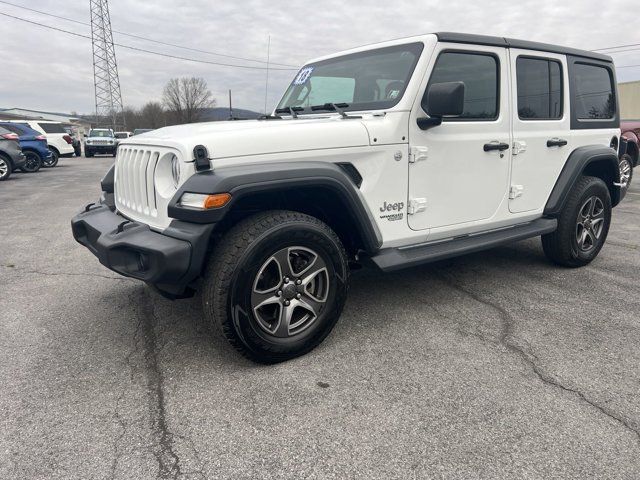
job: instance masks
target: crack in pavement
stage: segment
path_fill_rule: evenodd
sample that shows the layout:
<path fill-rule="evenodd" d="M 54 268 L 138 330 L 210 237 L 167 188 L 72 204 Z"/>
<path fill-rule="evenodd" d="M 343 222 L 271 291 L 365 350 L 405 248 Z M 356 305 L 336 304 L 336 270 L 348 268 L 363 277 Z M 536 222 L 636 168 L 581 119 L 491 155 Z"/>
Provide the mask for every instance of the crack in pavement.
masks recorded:
<path fill-rule="evenodd" d="M 640 429 L 629 421 L 610 409 L 600 405 L 590 399 L 582 392 L 575 388 L 568 387 L 564 385 L 557 379 L 543 370 L 536 364 L 537 356 L 531 352 L 527 352 L 513 341 L 515 337 L 513 330 L 514 318 L 506 309 L 497 303 L 493 302 L 466 288 L 455 280 L 442 276 L 443 280 L 453 288 L 480 303 L 498 312 L 499 315 L 502 320 L 502 326 L 498 342 L 509 351 L 518 356 L 530 367 L 535 374 L 543 383 L 573 394 L 586 403 L 599 411 L 625 428 L 637 437 L 640 443 Z"/>
<path fill-rule="evenodd" d="M 197 475 L 206 479 L 203 461 L 191 438 L 171 432 L 168 428 L 164 388 L 165 382 L 159 363 L 160 350 L 157 337 L 156 327 L 159 323 L 153 303 L 153 299 L 149 291 L 144 286 L 142 290 L 135 290 L 129 296 L 129 303 L 139 305 L 138 320 L 133 338 L 133 346 L 123 361 L 129 367 L 131 384 L 135 383 L 137 375 L 143 375 L 145 391 L 150 418 L 151 433 L 154 439 L 152 445 L 144 445 L 148 442 L 140 434 L 136 434 L 141 449 L 154 457 L 158 465 L 157 479 L 175 479 L 187 475 Z M 114 441 L 114 456 L 111 467 L 111 478 L 115 479 L 118 463 L 124 454 L 120 445 L 130 426 L 120 413 L 120 405 L 128 389 L 124 386 L 117 399 L 113 416 L 121 428 L 121 432 Z M 201 470 L 183 470 L 180 457 L 175 449 L 174 438 L 178 438 L 189 445 Z M 140 353 L 140 366 L 133 359 L 136 353 Z"/>
<path fill-rule="evenodd" d="M 10 264 L 8 265 L 0 265 L 0 268 L 4 268 L 8 270 L 13 271 L 17 273 L 27 274 L 31 274 L 49 276 L 69 276 L 92 277 L 104 278 L 107 279 L 121 281 L 135 282 L 134 280 L 124 277 L 119 277 L 97 274 L 80 273 L 64 272 L 46 272 L 34 270 L 29 270 L 15 267 L 15 266 Z"/>
<path fill-rule="evenodd" d="M 126 434 L 129 426 L 120 413 L 120 405 L 128 388 L 124 386 L 115 402 L 114 416 L 122 431 L 118 437 L 114 440 L 114 457 L 112 462 L 110 479 L 115 479 L 116 472 L 119 461 L 123 454 L 120 451 L 120 443 Z M 136 369 L 131 360 L 133 356 L 138 350 L 139 338 L 142 325 L 142 316 L 140 316 L 133 335 L 133 345 L 130 351 L 125 357 L 124 361 L 129 370 L 130 383 L 134 383 L 134 373 Z M 128 295 L 130 304 L 132 300 L 132 294 Z"/>
<path fill-rule="evenodd" d="M 153 299 L 145 288 L 143 298 L 143 317 L 142 326 L 145 364 L 147 376 L 147 391 L 152 418 L 151 417 L 152 427 L 159 449 L 154 451 L 158 464 L 159 469 L 158 478 L 166 478 L 175 479 L 184 474 L 182 473 L 179 455 L 174 451 L 174 434 L 169 430 L 166 417 L 166 404 L 164 390 L 164 377 L 159 365 L 157 342 L 155 331 L 155 324 L 159 322 L 153 305 Z"/>

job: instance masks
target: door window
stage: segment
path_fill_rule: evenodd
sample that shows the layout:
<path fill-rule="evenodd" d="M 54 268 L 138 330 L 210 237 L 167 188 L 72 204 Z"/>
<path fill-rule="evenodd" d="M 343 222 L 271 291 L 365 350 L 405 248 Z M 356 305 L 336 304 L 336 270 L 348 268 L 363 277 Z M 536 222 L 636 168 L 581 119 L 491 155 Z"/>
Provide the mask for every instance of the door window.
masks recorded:
<path fill-rule="evenodd" d="M 518 114 L 520 119 L 525 120 L 558 119 L 562 118 L 562 74 L 560 62 L 541 58 L 518 57 L 516 63 L 518 106 Z"/>
<path fill-rule="evenodd" d="M 460 117 L 452 119 L 445 119 L 445 121 L 466 120 L 495 120 L 498 116 L 499 104 L 498 61 L 495 55 L 471 52 L 448 52 L 444 51 L 438 58 L 422 101 L 422 108 L 426 110 L 427 96 L 430 86 L 437 83 L 454 82 L 463 82 L 465 86 L 464 110 Z"/>

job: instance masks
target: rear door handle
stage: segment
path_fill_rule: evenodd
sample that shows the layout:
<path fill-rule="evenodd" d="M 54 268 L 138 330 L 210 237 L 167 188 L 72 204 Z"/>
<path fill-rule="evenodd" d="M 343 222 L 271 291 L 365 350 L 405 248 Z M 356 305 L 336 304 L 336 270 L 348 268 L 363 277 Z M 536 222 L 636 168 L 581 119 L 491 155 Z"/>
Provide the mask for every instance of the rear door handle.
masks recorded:
<path fill-rule="evenodd" d="M 509 149 L 509 144 L 495 141 L 490 143 L 484 144 L 484 151 L 486 152 L 498 150 L 499 151 L 503 151 Z"/>
<path fill-rule="evenodd" d="M 553 138 L 549 140 L 547 140 L 547 147 L 560 147 L 565 146 L 568 144 L 567 140 L 557 138 Z"/>

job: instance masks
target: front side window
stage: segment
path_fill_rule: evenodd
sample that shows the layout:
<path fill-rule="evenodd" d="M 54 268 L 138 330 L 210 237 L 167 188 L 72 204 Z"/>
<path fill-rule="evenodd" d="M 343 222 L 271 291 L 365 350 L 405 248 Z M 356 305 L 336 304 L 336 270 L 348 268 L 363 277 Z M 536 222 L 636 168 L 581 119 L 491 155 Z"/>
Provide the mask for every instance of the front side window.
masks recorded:
<path fill-rule="evenodd" d="M 518 57 L 516 64 L 518 111 L 519 118 L 524 120 L 535 119 L 562 119 L 562 74 L 560 62 L 541 58 Z"/>
<path fill-rule="evenodd" d="M 426 91 L 422 101 L 422 106 L 425 111 L 428 91 L 430 86 L 437 83 L 456 82 L 464 82 L 465 88 L 464 109 L 460 118 L 468 120 L 489 120 L 497 118 L 499 109 L 498 66 L 498 61 L 496 57 L 490 54 L 459 52 L 444 52 L 438 57 Z"/>
<path fill-rule="evenodd" d="M 371 110 L 391 108 L 401 100 L 424 46 L 421 42 L 366 51 L 338 57 L 307 65 L 300 70 L 287 90 L 277 108 L 298 107 L 302 109 L 299 113 L 312 113 L 311 106 L 320 106 L 328 103 L 345 104 L 344 110 Z"/>
<path fill-rule="evenodd" d="M 609 69 L 601 66 L 581 63 L 576 63 L 573 69 L 575 90 L 574 95 L 576 117 L 581 120 L 592 119 L 610 119 L 614 118 L 616 109 L 612 78 Z"/>

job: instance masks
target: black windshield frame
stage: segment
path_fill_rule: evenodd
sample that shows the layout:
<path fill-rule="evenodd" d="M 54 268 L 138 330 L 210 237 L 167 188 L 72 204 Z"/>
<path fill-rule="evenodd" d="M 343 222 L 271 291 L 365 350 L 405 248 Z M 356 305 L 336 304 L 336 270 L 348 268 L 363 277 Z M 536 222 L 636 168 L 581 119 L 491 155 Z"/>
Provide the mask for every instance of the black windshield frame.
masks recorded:
<path fill-rule="evenodd" d="M 414 42 L 358 52 L 331 58 L 317 62 L 307 64 L 302 67 L 301 71 L 310 67 L 314 69 L 318 67 L 348 60 L 362 59 L 379 55 L 397 52 L 408 52 L 414 54 L 415 57 L 403 80 L 404 86 L 396 98 L 389 100 L 380 100 L 372 102 L 352 102 L 342 109 L 345 111 L 361 111 L 384 110 L 392 108 L 398 104 L 404 96 L 407 86 L 413 75 L 424 50 L 425 46 L 423 42 Z M 294 82 L 300 72 L 298 72 L 282 97 L 277 107 L 279 109 L 297 105 L 289 105 L 285 103 L 285 99 L 297 98 L 300 92 L 308 82 L 295 86 Z M 312 111 L 310 106 L 304 107 L 300 106 L 303 110 L 297 111 L 298 115 L 311 114 L 318 114 L 318 111 Z"/>

